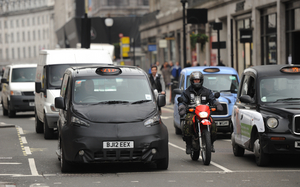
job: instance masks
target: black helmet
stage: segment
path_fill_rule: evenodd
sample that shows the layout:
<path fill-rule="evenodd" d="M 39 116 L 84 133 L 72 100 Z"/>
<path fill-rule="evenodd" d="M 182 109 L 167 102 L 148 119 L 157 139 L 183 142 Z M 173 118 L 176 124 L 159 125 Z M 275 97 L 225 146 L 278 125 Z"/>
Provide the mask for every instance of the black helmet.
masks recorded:
<path fill-rule="evenodd" d="M 193 88 L 196 89 L 200 89 L 202 87 L 203 83 L 203 78 L 204 78 L 203 74 L 199 71 L 195 71 L 191 73 L 190 76 L 190 82 Z M 196 79 L 200 79 L 200 82 L 198 83 L 194 83 L 195 78 Z"/>

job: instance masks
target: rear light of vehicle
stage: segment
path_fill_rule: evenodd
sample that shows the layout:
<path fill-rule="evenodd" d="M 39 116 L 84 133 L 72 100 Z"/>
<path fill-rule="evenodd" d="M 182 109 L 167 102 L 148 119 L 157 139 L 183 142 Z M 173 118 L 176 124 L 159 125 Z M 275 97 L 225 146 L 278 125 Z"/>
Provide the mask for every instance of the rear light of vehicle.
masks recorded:
<path fill-rule="evenodd" d="M 282 141 L 287 139 L 284 137 L 272 137 L 269 139 L 276 141 Z"/>

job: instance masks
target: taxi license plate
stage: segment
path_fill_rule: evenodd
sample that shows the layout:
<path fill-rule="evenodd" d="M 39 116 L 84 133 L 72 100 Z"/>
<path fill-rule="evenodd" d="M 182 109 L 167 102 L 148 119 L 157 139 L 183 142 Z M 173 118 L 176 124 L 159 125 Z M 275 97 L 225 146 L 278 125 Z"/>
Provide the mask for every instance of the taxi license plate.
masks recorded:
<path fill-rule="evenodd" d="M 216 121 L 216 125 L 219 126 L 228 126 L 229 125 L 229 121 Z"/>
<path fill-rule="evenodd" d="M 29 106 L 35 106 L 35 103 L 33 102 L 29 102 Z"/>
<path fill-rule="evenodd" d="M 300 148 L 300 141 L 295 141 L 295 148 Z"/>
<path fill-rule="evenodd" d="M 103 142 L 103 148 L 105 149 L 120 148 L 134 148 L 134 142 L 132 141 L 111 141 L 107 142 Z"/>

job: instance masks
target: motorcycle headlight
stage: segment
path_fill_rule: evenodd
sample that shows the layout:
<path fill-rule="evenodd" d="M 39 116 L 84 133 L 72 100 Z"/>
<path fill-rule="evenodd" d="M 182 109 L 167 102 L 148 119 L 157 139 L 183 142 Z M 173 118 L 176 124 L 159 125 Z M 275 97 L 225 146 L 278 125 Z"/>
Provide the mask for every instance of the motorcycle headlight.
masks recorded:
<path fill-rule="evenodd" d="M 10 94 L 11 95 L 22 95 L 22 92 L 20 91 L 12 91 L 11 89 Z"/>
<path fill-rule="evenodd" d="M 208 117 L 208 113 L 206 112 L 200 112 L 199 114 L 200 118 L 207 118 Z"/>
<path fill-rule="evenodd" d="M 273 128 L 272 129 L 277 127 L 278 125 L 278 120 L 276 118 L 272 117 L 267 119 L 267 124 L 269 128 Z"/>
<path fill-rule="evenodd" d="M 89 127 L 90 126 L 89 123 L 86 122 L 78 118 L 73 116 L 71 119 L 71 123 L 76 126 L 76 125 L 79 126 L 84 126 Z"/>
<path fill-rule="evenodd" d="M 154 116 L 151 118 L 145 121 L 144 124 L 146 127 L 150 127 L 159 123 L 160 122 L 160 118 L 159 115 L 155 115 L 157 116 Z"/>

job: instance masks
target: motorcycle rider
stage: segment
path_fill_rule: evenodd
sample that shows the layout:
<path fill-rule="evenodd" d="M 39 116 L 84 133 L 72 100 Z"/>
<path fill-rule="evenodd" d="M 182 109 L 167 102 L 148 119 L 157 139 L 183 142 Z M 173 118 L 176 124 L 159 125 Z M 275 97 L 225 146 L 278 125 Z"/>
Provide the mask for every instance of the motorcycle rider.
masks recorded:
<path fill-rule="evenodd" d="M 214 96 L 212 91 L 204 87 L 203 86 L 204 77 L 202 73 L 199 71 L 195 71 L 190 74 L 190 81 L 191 85 L 181 94 L 181 96 L 183 100 L 184 101 L 178 104 L 178 109 L 180 116 L 182 116 L 186 114 L 185 120 L 182 131 L 183 137 L 183 139 L 186 143 L 186 154 L 191 154 L 192 140 L 192 134 L 193 120 L 194 114 L 190 113 L 186 113 L 186 110 L 187 106 L 194 102 L 194 100 L 196 96 L 200 96 L 201 100 L 201 104 L 205 104 L 209 103 L 209 105 L 216 105 L 218 111 L 222 111 L 223 109 L 222 105 L 218 102 Z M 212 152 L 216 152 L 215 151 L 213 144 L 217 137 L 217 131 L 215 122 L 212 121 L 211 137 L 212 151 Z"/>

